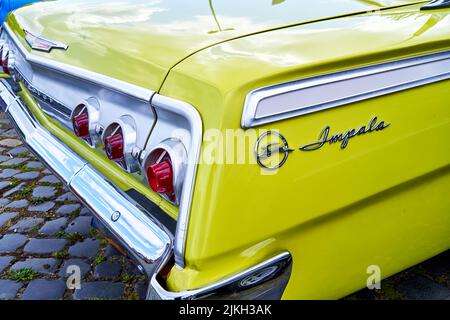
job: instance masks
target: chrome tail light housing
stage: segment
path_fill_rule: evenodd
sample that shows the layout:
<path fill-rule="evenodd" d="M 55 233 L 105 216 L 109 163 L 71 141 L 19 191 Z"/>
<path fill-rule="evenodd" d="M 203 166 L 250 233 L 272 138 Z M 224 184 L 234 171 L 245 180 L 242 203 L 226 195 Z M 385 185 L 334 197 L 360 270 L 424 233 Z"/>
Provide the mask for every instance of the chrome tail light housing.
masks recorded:
<path fill-rule="evenodd" d="M 2 44 L 0 48 L 0 61 L 2 66 L 3 72 L 9 75 L 13 76 L 15 71 L 15 55 L 12 49 L 11 51 L 9 47 L 7 44 Z"/>
<path fill-rule="evenodd" d="M 98 101 L 94 98 L 90 98 L 84 101 L 83 101 L 76 106 L 72 112 L 71 116 L 72 124 L 75 135 L 81 138 L 87 142 L 91 147 L 98 147 L 101 143 L 101 137 L 102 129 L 99 124 L 100 114 L 100 107 Z"/>
<path fill-rule="evenodd" d="M 140 154 L 140 149 L 136 146 L 137 134 L 135 121 L 130 115 L 124 115 L 107 126 L 103 132 L 102 137 L 105 152 L 109 159 L 115 162 L 125 170 L 130 173 L 138 171 L 140 167 L 138 159 Z"/>
<path fill-rule="evenodd" d="M 159 194 L 164 198 L 175 205 L 179 204 L 186 169 L 187 159 L 187 152 L 185 147 L 181 140 L 174 138 L 170 138 L 163 141 L 152 149 L 145 158 L 143 164 L 143 171 L 147 177 L 147 181 L 152 190 Z"/>

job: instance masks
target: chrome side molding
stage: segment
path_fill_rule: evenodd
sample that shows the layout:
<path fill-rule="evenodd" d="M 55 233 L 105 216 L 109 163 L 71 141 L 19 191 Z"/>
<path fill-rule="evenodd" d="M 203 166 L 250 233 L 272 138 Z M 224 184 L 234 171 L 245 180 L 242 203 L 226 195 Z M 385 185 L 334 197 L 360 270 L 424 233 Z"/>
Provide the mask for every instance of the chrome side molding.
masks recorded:
<path fill-rule="evenodd" d="M 412 88 L 444 80 L 450 79 L 450 50 L 438 53 L 431 54 L 385 63 L 328 74 L 275 85 L 257 89 L 249 93 L 246 98 L 241 123 L 242 128 L 247 128 L 316 112 L 401 91 Z"/>
<path fill-rule="evenodd" d="M 445 8 L 449 8 L 450 6 L 450 0 L 434 0 L 429 3 L 421 7 L 421 10 L 431 10 Z"/>

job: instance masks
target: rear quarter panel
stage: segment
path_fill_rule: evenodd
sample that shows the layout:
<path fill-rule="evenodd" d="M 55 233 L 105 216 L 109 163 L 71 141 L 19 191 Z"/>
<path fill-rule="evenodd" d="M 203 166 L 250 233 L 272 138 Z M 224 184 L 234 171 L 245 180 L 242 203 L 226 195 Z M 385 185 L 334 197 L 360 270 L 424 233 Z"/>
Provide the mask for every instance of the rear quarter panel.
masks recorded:
<path fill-rule="evenodd" d="M 327 73 L 450 49 L 450 10 L 419 12 L 419 5 L 405 8 L 339 19 L 275 31 L 229 42 L 205 50 L 189 58 L 172 70 L 162 88 L 162 94 L 189 102 L 201 112 L 206 132 L 202 158 L 233 151 L 206 136 L 209 128 L 225 133 L 226 129 L 237 129 L 240 135 L 248 135 L 247 158 L 254 157 L 252 151 L 259 134 L 270 129 L 278 130 L 296 150 L 290 154 L 287 163 L 274 174 L 266 174 L 255 162 L 243 164 L 200 163 L 189 225 L 186 255 L 187 266 L 184 270 L 172 269 L 168 283 L 172 290 L 195 288 L 260 262 L 282 251 L 290 251 L 293 257 L 293 272 L 283 298 L 338 298 L 366 286 L 368 266 L 379 265 L 383 278 L 415 264 L 450 247 L 450 146 L 450 84 L 448 80 L 259 127 L 254 135 L 239 128 L 246 93 L 261 87 Z M 316 151 L 302 153 L 297 147 L 317 140 L 320 132 L 328 124 L 335 133 L 366 125 L 374 115 L 391 124 L 385 130 L 352 139 L 346 149 L 341 149 L 338 144 L 327 145 Z"/>

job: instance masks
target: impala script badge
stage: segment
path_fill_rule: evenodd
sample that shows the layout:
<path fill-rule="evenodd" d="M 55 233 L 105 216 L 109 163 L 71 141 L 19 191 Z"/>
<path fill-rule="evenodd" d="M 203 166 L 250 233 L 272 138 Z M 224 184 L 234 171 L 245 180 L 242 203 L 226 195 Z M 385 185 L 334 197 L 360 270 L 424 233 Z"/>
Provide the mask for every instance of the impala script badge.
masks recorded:
<path fill-rule="evenodd" d="M 275 131 L 267 131 L 259 137 L 256 144 L 255 151 L 257 161 L 260 166 L 267 169 L 276 169 L 281 167 L 286 162 L 288 155 L 293 149 L 289 148 L 287 140 L 279 133 Z M 376 116 L 369 121 L 368 125 L 363 125 L 357 128 L 353 128 L 341 133 L 331 134 L 331 130 L 330 126 L 326 126 L 319 135 L 318 141 L 307 144 L 299 147 L 299 151 L 312 151 L 317 150 L 328 144 L 340 144 L 340 149 L 345 149 L 348 145 L 350 140 L 355 137 L 383 130 L 391 125 L 382 120 L 378 121 Z"/>
<path fill-rule="evenodd" d="M 44 38 L 39 36 L 34 35 L 26 30 L 24 30 L 26 37 L 25 36 L 26 41 L 28 44 L 32 49 L 46 52 L 50 52 L 53 49 L 58 49 L 67 50 L 68 46 L 62 43 L 47 39 Z"/>

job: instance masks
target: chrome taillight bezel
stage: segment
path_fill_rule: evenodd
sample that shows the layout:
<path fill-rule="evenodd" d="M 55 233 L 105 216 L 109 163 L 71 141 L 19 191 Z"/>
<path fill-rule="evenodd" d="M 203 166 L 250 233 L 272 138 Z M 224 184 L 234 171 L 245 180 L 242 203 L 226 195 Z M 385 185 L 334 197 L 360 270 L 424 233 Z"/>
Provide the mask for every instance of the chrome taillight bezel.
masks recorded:
<path fill-rule="evenodd" d="M 158 193 L 163 198 L 173 204 L 178 206 L 181 195 L 186 170 L 187 160 L 187 151 L 185 146 L 181 140 L 176 138 L 169 138 L 162 141 L 148 152 L 144 159 L 141 170 L 143 175 L 147 178 L 147 168 L 151 165 L 155 163 L 155 153 L 161 149 L 165 150 L 170 158 L 173 172 L 173 180 L 174 198 L 168 194 Z"/>
<path fill-rule="evenodd" d="M 123 169 L 129 173 L 136 172 L 140 170 L 140 165 L 138 160 L 140 151 L 136 144 L 137 138 L 137 133 L 136 124 L 132 116 L 128 115 L 124 115 L 119 118 L 115 120 L 106 127 L 103 131 L 102 136 L 102 142 L 105 147 L 105 139 L 109 136 L 113 134 L 118 131 L 119 126 L 122 133 L 123 143 L 123 159 L 119 161 L 113 161 L 117 164 Z"/>
<path fill-rule="evenodd" d="M 13 50 L 12 51 L 8 45 L 8 44 L 5 43 L 1 45 L 0 51 L 1 57 L 1 61 L 3 73 L 7 74 L 14 78 L 16 73 L 15 66 L 16 61 L 15 60 L 15 54 Z"/>
<path fill-rule="evenodd" d="M 100 115 L 100 104 L 96 98 L 91 97 L 79 103 L 73 110 L 71 114 L 70 118 L 73 122 L 74 117 L 82 113 L 86 112 L 89 118 L 88 129 L 89 133 L 89 137 L 83 139 L 90 147 L 95 148 L 100 147 L 102 142 L 101 135 L 103 128 L 99 125 Z M 73 125 L 72 128 L 74 130 Z"/>

